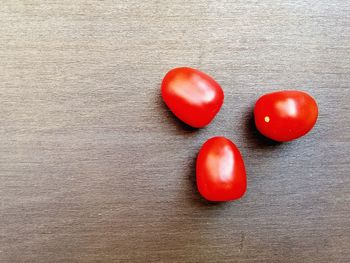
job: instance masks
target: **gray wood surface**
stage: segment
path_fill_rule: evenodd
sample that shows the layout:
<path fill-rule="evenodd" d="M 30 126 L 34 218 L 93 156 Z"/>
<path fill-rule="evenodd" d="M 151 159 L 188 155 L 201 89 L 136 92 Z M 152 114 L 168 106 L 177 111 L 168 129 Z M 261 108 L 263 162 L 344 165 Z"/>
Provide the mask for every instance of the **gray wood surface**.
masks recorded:
<path fill-rule="evenodd" d="M 48 1 L 26 0 L 2 0 L 0 6 L 0 262 L 294 262 L 350 262 L 350 16 L 350 1 L 346 0 L 274 0 L 206 1 L 188 0 L 112 1 L 54 0 Z M 205 129 L 193 130 L 176 120 L 162 102 L 159 91 L 162 78 L 167 71 L 175 66 L 191 66 L 209 73 L 222 85 L 226 96 L 224 106 L 212 124 Z M 318 100 L 320 111 L 319 120 L 310 134 L 296 141 L 284 144 L 273 144 L 261 138 L 252 125 L 251 111 L 257 97 L 266 92 L 281 89 L 301 89 L 309 92 Z M 197 152 L 204 140 L 217 135 L 227 136 L 235 142 L 244 156 L 248 174 L 248 192 L 240 201 L 215 205 L 205 202 L 196 192 L 194 163 Z"/>

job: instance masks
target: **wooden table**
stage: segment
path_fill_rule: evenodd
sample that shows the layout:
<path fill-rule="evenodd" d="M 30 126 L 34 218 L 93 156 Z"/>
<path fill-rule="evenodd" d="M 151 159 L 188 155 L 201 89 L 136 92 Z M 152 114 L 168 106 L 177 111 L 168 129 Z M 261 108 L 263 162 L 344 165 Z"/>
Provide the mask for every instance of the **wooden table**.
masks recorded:
<path fill-rule="evenodd" d="M 304 262 L 350 262 L 350 2 L 343 0 L 296 0 L 290 1 L 272 0 L 204 1 L 190 0 L 140 1 L 2 0 L 0 7 L 0 181 L 0 262 Z M 170 68 L 189 65 L 212 75 L 222 86 L 226 95 L 224 107 L 210 126 L 200 130 L 190 129 L 174 118 L 160 99 L 160 84 L 163 76 Z M 281 89 L 300 89 L 310 92 L 319 102 L 320 115 L 316 126 L 308 135 L 291 143 L 272 144 L 260 137 L 252 124 L 252 106 L 262 93 Z M 195 157 L 204 140 L 217 135 L 227 136 L 235 142 L 243 154 L 248 174 L 248 190 L 243 199 L 232 203 L 210 204 L 200 198 L 195 185 Z"/>

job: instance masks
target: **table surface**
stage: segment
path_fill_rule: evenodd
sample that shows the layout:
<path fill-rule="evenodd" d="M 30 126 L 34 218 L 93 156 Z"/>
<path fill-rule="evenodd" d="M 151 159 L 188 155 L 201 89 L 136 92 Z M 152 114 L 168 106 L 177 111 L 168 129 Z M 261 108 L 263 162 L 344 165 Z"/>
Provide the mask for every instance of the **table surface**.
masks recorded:
<path fill-rule="evenodd" d="M 40 1 L 2 0 L 0 7 L 0 137 L 0 262 L 279 262 L 350 262 L 350 30 L 350 1 L 339 0 L 199 1 L 195 0 L 105 1 L 64 0 Z M 160 98 L 160 82 L 169 69 L 179 66 L 191 66 L 208 73 L 222 85 L 225 93 L 225 104 L 211 125 L 204 129 L 194 130 L 184 125 L 171 114 Z M 274 144 L 262 138 L 252 125 L 252 106 L 262 93 L 282 89 L 305 89 L 318 100 L 320 113 L 317 124 L 308 135 L 290 143 Z M 248 177 L 248 190 L 244 198 L 235 202 L 216 204 L 207 203 L 198 194 L 195 183 L 195 157 L 202 143 L 209 138 L 218 135 L 226 136 L 234 141 L 244 156 Z"/>

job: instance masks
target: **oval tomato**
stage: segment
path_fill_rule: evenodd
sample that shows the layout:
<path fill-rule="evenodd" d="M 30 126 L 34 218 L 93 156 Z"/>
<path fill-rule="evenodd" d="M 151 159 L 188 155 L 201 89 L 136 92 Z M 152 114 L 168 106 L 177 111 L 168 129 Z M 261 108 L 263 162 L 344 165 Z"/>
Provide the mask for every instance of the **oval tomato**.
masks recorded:
<path fill-rule="evenodd" d="M 214 137 L 205 142 L 201 149 L 197 158 L 196 167 L 196 174 L 197 186 L 200 193 L 204 198 L 210 201 L 226 201 L 238 199 L 244 195 L 247 187 L 246 172 L 243 159 L 237 147 L 228 139 L 224 137 Z"/>
<path fill-rule="evenodd" d="M 192 127 L 199 128 L 203 127 L 209 124 L 219 111 L 223 103 L 224 95 L 222 88 L 214 79 L 202 72 L 191 68 L 183 67 L 173 69 L 166 74 L 162 82 L 161 89 L 162 98 L 171 111 L 181 120 Z"/>
<path fill-rule="evenodd" d="M 276 141 L 284 142 L 293 140 L 302 136 L 309 132 L 316 123 L 318 115 L 318 107 L 316 101 L 307 93 L 300 91 L 280 91 L 278 92 L 268 93 L 259 98 L 255 105 L 254 112 L 255 123 L 258 130 L 265 136 Z"/>

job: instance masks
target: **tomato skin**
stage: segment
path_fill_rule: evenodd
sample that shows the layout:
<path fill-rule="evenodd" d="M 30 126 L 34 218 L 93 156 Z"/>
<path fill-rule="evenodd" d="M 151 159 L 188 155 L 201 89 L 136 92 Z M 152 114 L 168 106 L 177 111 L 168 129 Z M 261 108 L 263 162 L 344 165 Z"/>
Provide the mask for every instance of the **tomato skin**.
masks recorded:
<path fill-rule="evenodd" d="M 186 67 L 176 68 L 169 71 L 165 76 L 162 82 L 161 89 L 162 98 L 171 111 L 181 120 L 192 127 L 199 128 L 206 126 L 210 123 L 219 111 L 223 103 L 224 97 L 223 91 L 219 84 L 212 78 L 204 73 L 198 70 Z"/>
<path fill-rule="evenodd" d="M 238 199 L 242 197 L 246 191 L 247 186 L 246 173 L 244 162 L 240 152 L 233 142 L 224 137 L 213 137 L 204 143 L 198 155 L 196 165 L 196 175 L 197 187 L 201 195 L 206 199 L 210 201 L 228 201 Z"/>
<path fill-rule="evenodd" d="M 287 142 L 298 138 L 309 132 L 314 126 L 317 120 L 318 114 L 318 107 L 315 99 L 305 92 L 294 90 L 290 90 L 286 91 L 280 91 L 266 94 L 259 98 L 256 103 L 254 109 L 254 114 L 255 124 L 258 130 L 265 136 L 273 140 L 281 142 Z"/>

